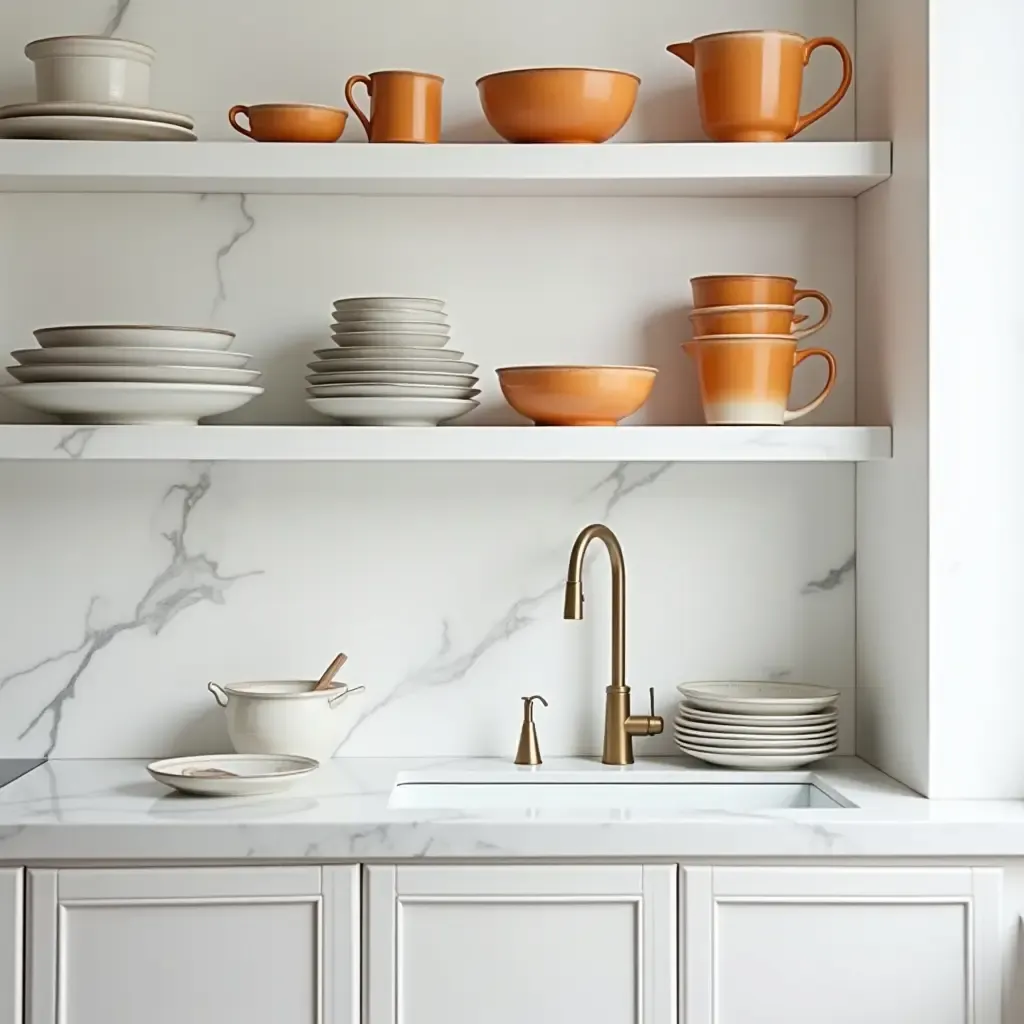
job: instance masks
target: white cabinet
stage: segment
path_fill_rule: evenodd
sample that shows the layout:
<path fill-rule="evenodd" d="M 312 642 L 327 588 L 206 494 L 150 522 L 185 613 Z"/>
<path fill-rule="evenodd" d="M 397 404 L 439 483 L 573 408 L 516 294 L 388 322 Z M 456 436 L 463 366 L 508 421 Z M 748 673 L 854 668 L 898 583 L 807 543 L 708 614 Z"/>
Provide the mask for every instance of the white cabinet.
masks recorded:
<path fill-rule="evenodd" d="M 364 937 L 368 971 L 367 1024 L 560 1024 L 593 1021 L 603 1024 L 672 1024 L 676 1019 L 676 868 L 672 866 L 416 866 L 372 866 L 367 869 L 367 933 Z"/>
<path fill-rule="evenodd" d="M 266 867 L 251 868 L 88 870 L 42 870 L 29 872 L 28 1024 L 189 1024 L 222 1024 L 226 1021 L 267 1024 L 359 1024 L 359 872 L 357 867 Z"/>
<path fill-rule="evenodd" d="M 19 868 L 0 869 L 0 1024 L 22 1024 L 23 993 L 23 905 L 23 871 Z"/>
<path fill-rule="evenodd" d="M 684 1024 L 960 1024 L 1000 1024 L 1001 971 L 999 946 L 1000 874 L 998 870 L 906 868 L 684 868 L 683 883 L 685 973 L 679 996 Z"/>

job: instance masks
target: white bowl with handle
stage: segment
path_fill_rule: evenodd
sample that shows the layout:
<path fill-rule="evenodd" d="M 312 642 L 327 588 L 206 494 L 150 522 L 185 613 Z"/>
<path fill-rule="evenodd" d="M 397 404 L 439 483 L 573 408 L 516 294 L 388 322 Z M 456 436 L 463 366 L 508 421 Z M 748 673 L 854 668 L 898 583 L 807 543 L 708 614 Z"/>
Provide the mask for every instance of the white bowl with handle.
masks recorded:
<path fill-rule="evenodd" d="M 353 687 L 341 684 L 317 692 L 315 679 L 240 682 L 222 686 L 212 681 L 207 687 L 225 712 L 230 740 L 236 752 L 242 754 L 288 754 L 324 761 L 331 757 L 351 726 L 351 716 L 344 711 L 351 696 L 363 690 L 363 686 Z"/>

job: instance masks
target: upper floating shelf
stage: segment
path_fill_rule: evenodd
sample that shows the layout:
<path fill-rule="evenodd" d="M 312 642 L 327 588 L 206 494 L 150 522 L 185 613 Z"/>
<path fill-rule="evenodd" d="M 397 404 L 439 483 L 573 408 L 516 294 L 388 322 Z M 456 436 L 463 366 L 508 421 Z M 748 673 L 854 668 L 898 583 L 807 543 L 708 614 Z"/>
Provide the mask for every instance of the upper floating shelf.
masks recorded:
<path fill-rule="evenodd" d="M 261 144 L 242 142 L 173 143 L 5 140 L 0 141 L 0 192 L 244 193 L 271 194 L 574 196 L 784 197 L 855 196 L 887 179 L 891 173 L 890 142 L 669 143 L 577 145 L 442 144 L 438 145 L 300 144 Z"/>

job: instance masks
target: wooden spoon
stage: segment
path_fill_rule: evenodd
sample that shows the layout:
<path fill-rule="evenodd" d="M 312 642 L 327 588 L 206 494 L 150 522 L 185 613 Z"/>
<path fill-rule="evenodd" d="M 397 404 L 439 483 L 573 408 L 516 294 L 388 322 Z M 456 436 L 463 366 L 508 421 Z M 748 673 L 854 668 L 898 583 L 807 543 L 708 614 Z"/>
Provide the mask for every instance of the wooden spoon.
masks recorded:
<path fill-rule="evenodd" d="M 338 654 L 324 672 L 317 683 L 312 692 L 328 689 L 337 673 L 347 660 L 347 655 L 343 652 Z"/>

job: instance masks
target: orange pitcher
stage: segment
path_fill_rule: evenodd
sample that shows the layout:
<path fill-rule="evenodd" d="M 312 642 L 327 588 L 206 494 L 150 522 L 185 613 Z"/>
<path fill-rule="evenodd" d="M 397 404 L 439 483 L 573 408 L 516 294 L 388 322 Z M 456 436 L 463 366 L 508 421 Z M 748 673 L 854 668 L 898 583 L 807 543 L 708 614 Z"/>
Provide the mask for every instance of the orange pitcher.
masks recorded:
<path fill-rule="evenodd" d="M 701 121 L 705 133 L 715 141 L 755 142 L 780 141 L 793 137 L 834 108 L 844 97 L 852 82 L 853 68 L 852 57 L 843 43 L 832 37 L 818 37 L 808 40 L 793 32 L 750 30 L 706 35 L 689 42 L 669 45 L 666 49 L 695 69 Z M 818 108 L 804 115 L 799 114 L 803 72 L 814 50 L 822 46 L 833 47 L 840 53 L 843 66 L 842 80 L 836 92 Z"/>

